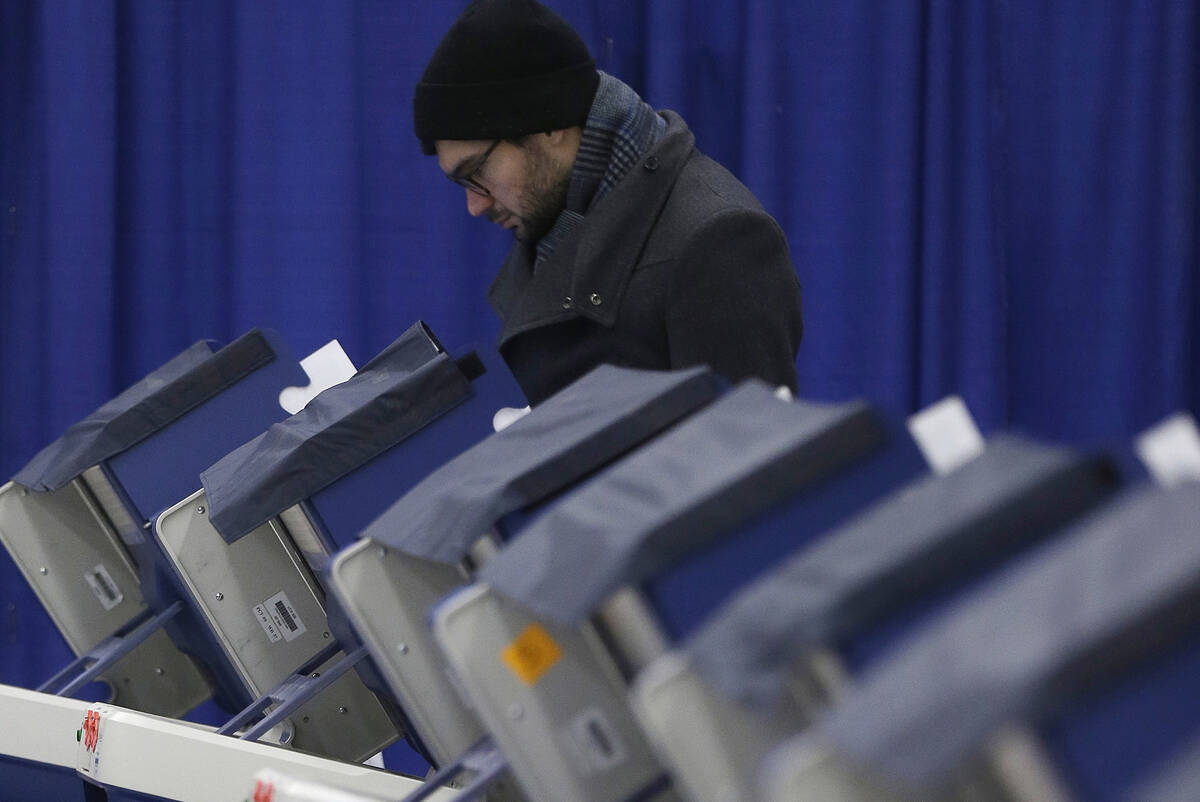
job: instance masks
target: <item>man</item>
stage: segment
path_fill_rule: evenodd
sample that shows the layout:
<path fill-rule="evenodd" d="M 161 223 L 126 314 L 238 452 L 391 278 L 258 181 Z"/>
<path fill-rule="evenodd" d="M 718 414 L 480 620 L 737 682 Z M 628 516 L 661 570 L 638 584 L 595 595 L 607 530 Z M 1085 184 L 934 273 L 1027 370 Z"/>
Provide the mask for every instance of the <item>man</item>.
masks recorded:
<path fill-rule="evenodd" d="M 705 363 L 733 382 L 751 375 L 796 390 L 795 354 L 802 332 L 799 289 L 783 232 L 747 189 L 725 169 L 695 150 L 693 133 L 675 112 L 656 112 L 620 81 L 597 70 L 581 38 L 558 15 L 533 0 L 478 0 L 470 5 L 442 39 L 415 90 L 414 126 L 426 155 L 436 155 L 442 172 L 465 189 L 468 211 L 512 231 L 516 240 L 487 296 L 501 320 L 500 353 L 534 405 L 601 363 L 665 370 Z"/>

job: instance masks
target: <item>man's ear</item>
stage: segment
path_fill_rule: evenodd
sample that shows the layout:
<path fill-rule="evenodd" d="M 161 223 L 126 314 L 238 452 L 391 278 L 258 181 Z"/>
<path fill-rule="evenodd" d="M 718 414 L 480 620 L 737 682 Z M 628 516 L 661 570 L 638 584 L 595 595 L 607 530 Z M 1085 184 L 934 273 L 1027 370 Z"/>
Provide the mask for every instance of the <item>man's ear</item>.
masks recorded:
<path fill-rule="evenodd" d="M 561 129 L 546 132 L 538 136 L 545 136 L 545 139 L 538 140 L 548 149 L 559 154 L 564 158 L 574 159 L 583 131 L 581 126 Z"/>

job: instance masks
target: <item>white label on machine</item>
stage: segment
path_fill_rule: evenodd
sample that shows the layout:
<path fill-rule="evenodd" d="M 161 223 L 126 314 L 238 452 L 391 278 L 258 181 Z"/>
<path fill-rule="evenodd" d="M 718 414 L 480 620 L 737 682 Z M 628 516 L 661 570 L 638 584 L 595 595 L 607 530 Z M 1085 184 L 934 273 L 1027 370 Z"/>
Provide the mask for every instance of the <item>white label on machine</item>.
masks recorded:
<path fill-rule="evenodd" d="M 509 407 L 503 407 L 496 412 L 493 417 L 493 429 L 497 433 L 505 429 L 531 412 L 531 407 L 527 406 L 520 409 Z"/>
<path fill-rule="evenodd" d="M 613 728 L 599 707 L 591 707 L 576 715 L 565 728 L 566 741 L 572 748 L 567 751 L 574 756 L 577 768 L 585 775 L 599 774 L 614 769 L 626 761 L 627 756 L 626 751 Z"/>
<path fill-rule="evenodd" d="M 306 632 L 306 628 L 293 607 L 285 592 L 281 591 L 254 608 L 255 615 L 271 642 L 285 641 L 290 642 Z"/>
<path fill-rule="evenodd" d="M 1200 433 L 1193 418 L 1186 413 L 1177 413 L 1139 436 L 1136 441 L 1136 452 L 1158 484 L 1173 486 L 1184 481 L 1195 481 L 1200 478 Z"/>
<path fill-rule="evenodd" d="M 931 468 L 938 474 L 949 473 L 982 453 L 985 447 L 983 439 L 963 400 L 956 396 L 950 396 L 909 417 L 908 429 Z"/>
<path fill-rule="evenodd" d="M 316 396 L 325 390 L 348 380 L 355 375 L 356 370 L 353 364 L 342 348 L 337 339 L 331 341 L 300 361 L 300 366 L 311 380 L 307 387 L 288 387 L 283 389 L 279 396 L 279 403 L 284 410 L 293 415 L 299 412 Z"/>
<path fill-rule="evenodd" d="M 106 611 L 112 610 L 124 600 L 123 594 L 103 564 L 99 564 L 90 571 L 84 574 L 85 579 L 91 589 Z"/>
<path fill-rule="evenodd" d="M 257 620 L 271 642 L 275 643 L 283 640 L 283 636 L 267 611 L 265 603 L 254 606 L 253 611 Z"/>

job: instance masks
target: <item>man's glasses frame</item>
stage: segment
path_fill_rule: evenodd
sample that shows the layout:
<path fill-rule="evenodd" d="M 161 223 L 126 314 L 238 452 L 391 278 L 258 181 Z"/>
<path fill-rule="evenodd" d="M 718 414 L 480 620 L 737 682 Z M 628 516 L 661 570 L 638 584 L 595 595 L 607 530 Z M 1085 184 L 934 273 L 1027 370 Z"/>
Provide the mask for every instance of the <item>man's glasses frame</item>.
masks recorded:
<path fill-rule="evenodd" d="M 476 178 L 492 153 L 503 139 L 496 139 L 482 154 L 481 156 L 470 169 L 461 173 L 457 171 L 447 174 L 450 180 L 474 194 L 484 197 L 491 197 L 491 191 L 478 182 Z"/>

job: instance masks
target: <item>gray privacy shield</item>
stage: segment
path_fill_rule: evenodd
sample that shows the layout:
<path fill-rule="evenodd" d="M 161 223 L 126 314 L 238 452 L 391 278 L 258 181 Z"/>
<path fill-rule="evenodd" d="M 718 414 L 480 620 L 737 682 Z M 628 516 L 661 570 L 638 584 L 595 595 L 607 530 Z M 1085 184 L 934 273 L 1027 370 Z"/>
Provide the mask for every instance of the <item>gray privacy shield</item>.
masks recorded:
<path fill-rule="evenodd" d="M 458 563 L 476 540 L 490 530 L 501 517 L 552 496 L 715 398 L 721 392 L 722 382 L 706 367 L 669 372 L 638 370 L 601 365 L 539 405 L 531 413 L 440 467 L 395 503 L 365 530 L 364 536 L 413 555 L 445 563 Z"/>
<path fill-rule="evenodd" d="M 1147 645 L 1164 640 L 1160 628 L 1195 622 L 1200 606 L 1195 598 L 1200 582 L 1200 538 L 1196 538 L 1196 522 L 1200 520 L 1200 485 L 1189 484 L 1170 489 L 1144 487 L 1124 494 L 1054 540 L 1038 548 L 984 586 L 964 604 L 939 618 L 863 679 L 857 690 L 843 698 L 821 725 L 818 736 L 854 762 L 924 789 L 945 782 L 952 770 L 977 753 L 999 725 L 1036 718 L 1070 698 L 1083 670 L 1083 685 L 1119 670 L 1121 662 L 1145 656 Z"/>
<path fill-rule="evenodd" d="M 200 474 L 211 512 L 211 522 L 226 541 L 231 543 L 286 509 L 303 500 L 382 453 L 472 395 L 470 382 L 420 321 L 347 381 L 321 392 L 300 412 L 272 426 L 264 433 L 229 454 Z"/>
<path fill-rule="evenodd" d="M 644 580 L 718 536 L 786 498 L 883 441 L 885 436 L 881 420 L 862 402 L 826 405 L 782 401 L 761 381 L 750 380 L 674 429 L 606 470 L 558 503 L 482 569 L 479 578 L 547 619 L 570 624 L 584 619 L 603 599 L 622 586 Z"/>
<path fill-rule="evenodd" d="M 1065 522 L 1098 504 L 1118 487 L 1115 468 L 1103 457 L 1083 456 L 1010 437 L 996 437 L 982 455 L 948 475 L 927 477 L 889 496 L 797 554 L 738 594 L 693 637 L 687 646 L 696 668 L 727 695 L 755 707 L 768 707 L 781 697 L 794 661 L 811 647 L 833 647 L 875 625 L 919 594 L 928 593 L 979 566 L 991 564 L 1053 532 Z"/>
<path fill-rule="evenodd" d="M 15 483 L 39 492 L 59 490 L 85 470 L 129 449 L 255 370 L 272 361 L 276 356 L 263 334 L 255 329 L 215 352 L 207 340 L 196 343 L 106 403 L 86 418 L 69 427 L 60 438 L 37 454 L 14 478 Z"/>

